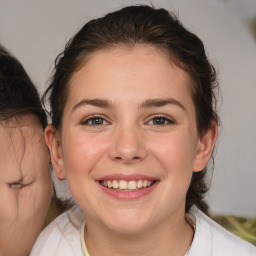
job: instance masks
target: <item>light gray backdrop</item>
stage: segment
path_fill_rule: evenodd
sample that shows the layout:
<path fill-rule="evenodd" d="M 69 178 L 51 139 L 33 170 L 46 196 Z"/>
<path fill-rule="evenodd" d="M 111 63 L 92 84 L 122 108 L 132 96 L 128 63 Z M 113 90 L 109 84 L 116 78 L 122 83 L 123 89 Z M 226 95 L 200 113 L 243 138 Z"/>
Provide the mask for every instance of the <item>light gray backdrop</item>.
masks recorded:
<path fill-rule="evenodd" d="M 223 102 L 220 109 L 220 113 L 222 120 L 215 164 L 215 168 L 210 193 L 208 197 L 213 212 L 220 213 L 229 213 L 256 217 L 256 126 L 256 44 L 246 28 L 246 15 L 256 14 L 256 0 L 244 0 L 237 10 L 239 1 L 203 0 L 150 0 L 157 7 L 164 7 L 175 12 L 188 28 L 199 35 L 204 42 L 209 56 L 219 72 L 219 77 L 222 93 Z M 117 0 L 73 0 L 43 0 L 39 1 L 29 0 L 0 0 L 0 42 L 21 61 L 34 82 L 42 93 L 46 87 L 54 59 L 63 48 L 68 39 L 87 21 L 123 6 L 131 4 L 148 4 L 148 1 Z"/>

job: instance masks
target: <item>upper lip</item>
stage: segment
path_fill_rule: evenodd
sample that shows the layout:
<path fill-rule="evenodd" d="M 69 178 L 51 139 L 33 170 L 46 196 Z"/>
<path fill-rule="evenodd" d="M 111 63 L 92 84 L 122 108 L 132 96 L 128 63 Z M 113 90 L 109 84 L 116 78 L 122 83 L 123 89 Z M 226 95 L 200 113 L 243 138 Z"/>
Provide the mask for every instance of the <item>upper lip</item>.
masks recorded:
<path fill-rule="evenodd" d="M 159 180 L 158 178 L 151 176 L 140 174 L 109 174 L 96 179 L 96 181 L 109 180 L 123 180 L 128 181 L 133 180 L 137 181 L 138 180 Z"/>

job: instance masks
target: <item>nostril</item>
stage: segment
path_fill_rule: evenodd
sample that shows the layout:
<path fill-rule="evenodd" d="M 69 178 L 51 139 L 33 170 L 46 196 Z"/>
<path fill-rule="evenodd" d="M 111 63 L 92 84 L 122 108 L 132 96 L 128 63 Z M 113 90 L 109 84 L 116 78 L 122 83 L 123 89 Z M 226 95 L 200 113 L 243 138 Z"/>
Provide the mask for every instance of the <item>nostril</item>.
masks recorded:
<path fill-rule="evenodd" d="M 136 162 L 141 160 L 143 158 L 139 156 L 129 157 L 128 157 L 117 156 L 114 158 L 116 162 L 117 161 L 128 162 L 126 163 L 130 162 L 133 163 L 131 162 Z"/>
<path fill-rule="evenodd" d="M 133 157 L 131 157 L 130 160 L 138 160 L 142 158 L 138 156 L 137 156 Z M 116 156 L 115 159 L 118 160 L 124 160 L 124 157 Z"/>

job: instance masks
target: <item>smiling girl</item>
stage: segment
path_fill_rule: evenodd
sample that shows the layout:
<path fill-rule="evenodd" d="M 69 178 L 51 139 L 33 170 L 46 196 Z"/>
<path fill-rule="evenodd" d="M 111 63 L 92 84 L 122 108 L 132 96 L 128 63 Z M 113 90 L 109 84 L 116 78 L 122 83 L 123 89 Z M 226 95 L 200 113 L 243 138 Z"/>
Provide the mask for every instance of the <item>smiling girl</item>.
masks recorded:
<path fill-rule="evenodd" d="M 49 94 L 52 113 L 52 124 L 47 127 L 45 132 L 46 142 L 51 152 L 51 157 L 56 175 L 59 179 L 66 179 L 73 197 L 82 210 L 72 209 L 62 215 L 46 228 L 37 242 L 31 255 L 85 255 L 89 256 L 140 255 L 197 255 L 256 255 L 254 248 L 225 231 L 207 217 L 202 211 L 207 212 L 207 204 L 202 200 L 207 189 L 205 178 L 207 163 L 211 156 L 217 136 L 218 117 L 215 111 L 215 100 L 214 89 L 217 85 L 213 68 L 207 59 L 202 42 L 196 36 L 185 29 L 176 18 L 163 9 L 156 9 L 145 6 L 132 6 L 91 21 L 84 26 L 67 45 L 63 53 L 58 57 L 52 82 L 45 95 Z"/>

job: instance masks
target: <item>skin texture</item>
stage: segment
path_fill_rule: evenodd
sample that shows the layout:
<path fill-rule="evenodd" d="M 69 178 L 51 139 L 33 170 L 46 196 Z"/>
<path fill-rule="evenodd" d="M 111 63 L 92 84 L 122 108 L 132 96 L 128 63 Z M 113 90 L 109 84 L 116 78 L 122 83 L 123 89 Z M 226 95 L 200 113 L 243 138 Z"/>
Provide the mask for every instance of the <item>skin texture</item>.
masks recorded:
<path fill-rule="evenodd" d="M 41 230 L 46 213 L 49 206 L 52 193 L 52 188 L 49 169 L 48 167 L 49 155 L 44 140 L 44 135 L 43 130 L 37 118 L 34 115 L 26 114 L 0 123 L 0 203 L 1 207 L 0 216 L 0 255 L 17 256 L 15 255 L 23 256 L 28 255 L 37 237 Z"/>
<path fill-rule="evenodd" d="M 111 50 L 99 51 L 90 56 L 81 69 L 74 74 L 71 80 L 68 99 L 65 106 L 61 131 L 56 132 L 52 126 L 46 127 L 46 141 L 50 149 L 56 175 L 61 179 L 67 179 L 73 197 L 84 211 L 87 225 L 85 232 L 85 241 L 90 252 L 94 255 L 157 255 L 160 249 L 162 255 L 184 255 L 192 240 L 193 232 L 191 228 L 185 220 L 185 199 L 193 171 L 197 172 L 203 169 L 210 157 L 217 134 L 217 129 L 215 125 L 202 137 L 198 136 L 195 118 L 195 111 L 191 95 L 191 82 L 188 75 L 181 69 L 173 64 L 165 54 L 152 47 L 142 45 L 131 48 L 115 48 Z M 138 175 L 144 175 L 158 181 L 156 186 L 147 195 L 134 199 L 119 199 L 105 193 L 98 181 L 108 174 L 114 176 L 123 175 L 131 177 Z M 155 101 L 167 101 L 165 104 L 156 104 Z M 101 101 L 87 102 L 96 99 Z M 158 120 L 162 124 L 155 124 Z"/>

